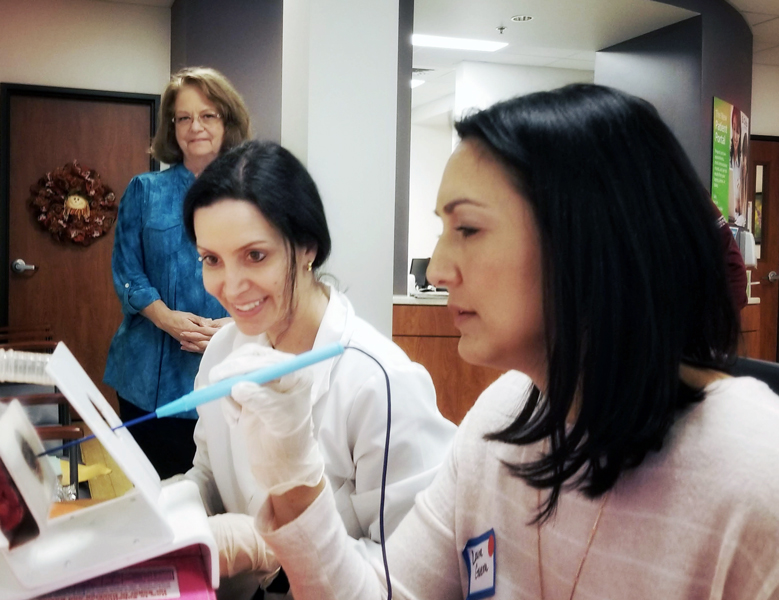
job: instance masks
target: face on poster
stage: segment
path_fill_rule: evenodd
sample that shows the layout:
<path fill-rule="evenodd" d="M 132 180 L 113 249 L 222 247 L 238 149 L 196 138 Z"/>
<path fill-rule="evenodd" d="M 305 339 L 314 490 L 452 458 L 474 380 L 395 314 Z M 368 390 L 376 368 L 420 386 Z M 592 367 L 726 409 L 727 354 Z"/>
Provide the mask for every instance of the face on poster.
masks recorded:
<path fill-rule="evenodd" d="M 749 118 L 737 107 L 718 98 L 714 98 L 713 117 L 712 156 L 712 199 L 731 224 L 741 227 L 748 227 L 748 203 L 747 192 L 748 158 Z"/>

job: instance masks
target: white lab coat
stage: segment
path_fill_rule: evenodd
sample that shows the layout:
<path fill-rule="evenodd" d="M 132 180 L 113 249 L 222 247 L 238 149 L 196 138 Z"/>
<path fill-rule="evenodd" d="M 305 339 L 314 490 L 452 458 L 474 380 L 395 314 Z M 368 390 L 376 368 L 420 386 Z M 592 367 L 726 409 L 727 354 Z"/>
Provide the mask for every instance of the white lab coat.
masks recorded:
<path fill-rule="evenodd" d="M 379 505 L 387 419 L 387 398 L 385 377 L 379 367 L 361 352 L 347 349 L 344 354 L 312 366 L 313 377 L 312 396 L 315 434 L 325 463 L 325 473 L 333 489 L 337 507 L 349 535 L 364 542 L 363 546 L 368 553 L 380 556 Z M 351 304 L 344 295 L 330 287 L 330 299 L 314 343 L 317 348 L 336 342 L 361 348 L 379 360 L 388 373 L 391 393 L 391 434 L 385 502 L 385 535 L 389 535 L 412 506 L 417 493 L 428 486 L 447 454 L 456 429 L 437 409 L 435 391 L 431 378 L 422 366 L 411 361 L 400 348 L 356 315 Z M 195 431 L 197 449 L 193 467 L 186 475 L 197 483 L 209 514 L 232 511 L 255 516 L 268 496 L 255 482 L 250 471 L 244 440 L 238 428 L 230 428 L 223 415 L 220 401 L 198 407 L 199 418 Z M 205 351 L 195 383 L 196 388 L 208 384 L 210 370 L 245 342 L 269 345 L 267 335 L 245 336 L 231 323 L 215 334 Z"/>

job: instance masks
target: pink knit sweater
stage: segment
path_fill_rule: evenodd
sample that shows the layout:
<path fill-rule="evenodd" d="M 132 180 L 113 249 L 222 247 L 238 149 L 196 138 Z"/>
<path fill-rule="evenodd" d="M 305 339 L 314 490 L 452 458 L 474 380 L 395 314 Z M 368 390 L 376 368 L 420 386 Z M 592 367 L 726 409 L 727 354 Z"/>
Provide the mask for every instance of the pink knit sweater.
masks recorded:
<path fill-rule="evenodd" d="M 706 400 L 679 418 L 661 452 L 649 456 L 639 468 L 624 475 L 606 500 L 598 528 L 582 568 L 575 599 L 683 600 L 779 600 L 779 398 L 763 384 L 747 377 L 719 380 L 706 388 Z M 484 393 L 461 425 L 451 456 L 429 489 L 419 494 L 415 506 L 387 543 L 394 598 L 437 600 L 468 598 L 540 599 L 537 527 L 527 525 L 537 506 L 537 492 L 506 473 L 501 461 L 531 460 L 539 449 L 484 441 L 482 434 L 497 430 L 514 417 L 528 383 L 527 377 L 514 372 L 504 375 Z M 288 574 L 296 600 L 349 599 L 371 600 L 386 597 L 382 566 L 366 559 L 345 534 L 328 489 L 299 519 L 275 531 L 268 504 L 259 515 L 258 525 Z M 601 503 L 569 491 L 562 495 L 556 517 L 541 529 L 542 567 L 545 600 L 568 599 Z"/>

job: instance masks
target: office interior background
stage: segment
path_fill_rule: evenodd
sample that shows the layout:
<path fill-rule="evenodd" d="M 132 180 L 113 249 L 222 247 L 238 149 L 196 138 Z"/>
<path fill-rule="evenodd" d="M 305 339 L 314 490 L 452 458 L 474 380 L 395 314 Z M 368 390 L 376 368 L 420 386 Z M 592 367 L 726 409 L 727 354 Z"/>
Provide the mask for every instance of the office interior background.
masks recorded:
<path fill-rule="evenodd" d="M 710 181 L 711 97 L 718 96 L 736 105 L 750 117 L 751 135 L 779 137 L 779 4 L 772 0 L 559 0 L 552 3 L 535 0 L 469 2 L 465 0 L 267 0 L 257 2 L 192 0 L 0 0 L 0 82 L 159 95 L 173 70 L 186 65 L 210 65 L 224 72 L 244 96 L 251 110 L 255 135 L 282 142 L 307 164 L 322 192 L 335 243 L 328 267 L 351 297 L 359 313 L 388 335 L 391 331 L 393 293 L 405 293 L 409 260 L 431 253 L 439 226 L 432 212 L 438 180 L 453 143 L 451 120 L 472 106 L 483 106 L 504 97 L 583 80 L 617 86 L 652 100 L 679 135 L 705 183 Z M 411 48 L 411 32 L 508 42 L 508 47 L 493 53 Z M 412 92 L 408 83 L 412 78 L 426 81 Z M 525 23 L 510 20 L 520 14 L 534 17 Z"/>

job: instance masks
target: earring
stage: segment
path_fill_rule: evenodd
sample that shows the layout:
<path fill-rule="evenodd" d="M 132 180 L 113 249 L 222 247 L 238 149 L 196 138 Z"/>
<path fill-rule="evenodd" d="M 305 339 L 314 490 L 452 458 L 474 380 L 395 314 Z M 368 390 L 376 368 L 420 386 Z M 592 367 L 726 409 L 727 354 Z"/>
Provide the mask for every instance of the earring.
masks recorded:
<path fill-rule="evenodd" d="M 309 261 L 307 265 L 307 271 L 312 271 L 313 263 L 312 261 Z"/>

